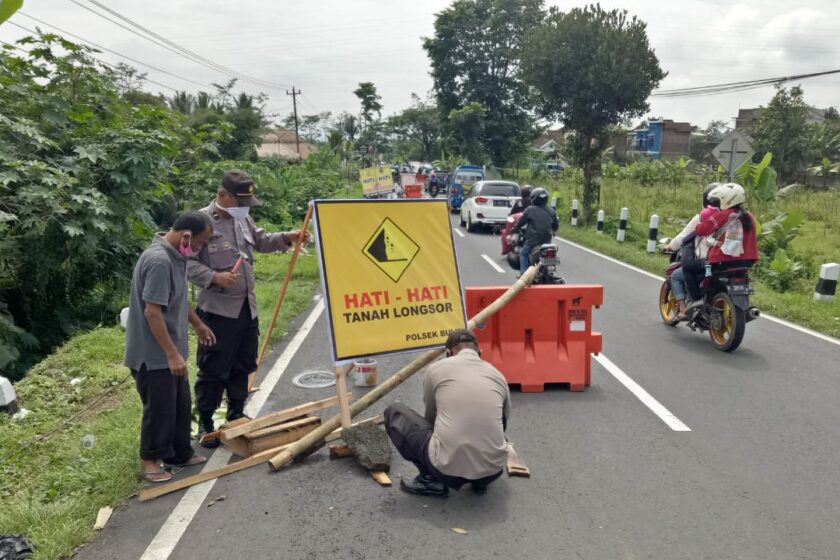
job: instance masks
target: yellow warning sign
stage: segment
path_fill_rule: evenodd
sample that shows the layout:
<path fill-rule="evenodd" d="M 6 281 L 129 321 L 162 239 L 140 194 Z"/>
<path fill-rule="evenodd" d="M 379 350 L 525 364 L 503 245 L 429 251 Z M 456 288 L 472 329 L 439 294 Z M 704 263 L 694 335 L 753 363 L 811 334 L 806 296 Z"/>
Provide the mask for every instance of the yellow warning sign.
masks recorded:
<path fill-rule="evenodd" d="M 315 202 L 315 219 L 322 280 L 329 319 L 334 361 L 343 361 L 366 356 L 422 349 L 442 345 L 451 331 L 465 327 L 466 319 L 448 209 L 445 200 L 327 200 Z"/>
<path fill-rule="evenodd" d="M 373 261 L 375 265 L 379 268 L 395 282 L 399 280 L 412 261 L 419 250 L 419 246 L 387 217 L 376 231 L 364 250 L 365 255 Z"/>

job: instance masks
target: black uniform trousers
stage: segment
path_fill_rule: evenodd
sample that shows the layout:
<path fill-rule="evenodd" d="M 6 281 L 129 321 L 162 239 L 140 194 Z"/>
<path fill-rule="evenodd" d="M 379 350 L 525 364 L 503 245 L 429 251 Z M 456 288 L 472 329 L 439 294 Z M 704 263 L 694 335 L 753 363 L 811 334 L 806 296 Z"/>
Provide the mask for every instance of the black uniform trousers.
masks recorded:
<path fill-rule="evenodd" d="M 234 319 L 197 309 L 197 314 L 201 319 L 215 334 L 216 344 L 210 347 L 198 345 L 197 362 L 199 370 L 195 384 L 196 406 L 199 413 L 211 414 L 220 406 L 224 392 L 227 391 L 229 415 L 233 412 L 241 413 L 248 395 L 248 375 L 256 370 L 259 333 L 259 319 L 251 316 L 250 307 L 246 297 L 239 315 Z"/>
<path fill-rule="evenodd" d="M 140 437 L 140 457 L 144 460 L 161 460 L 171 464 L 183 464 L 194 454 L 191 444 L 191 397 L 187 376 L 173 376 L 170 369 L 147 370 L 144 364 L 139 371 L 131 370 L 143 407 Z"/>
<path fill-rule="evenodd" d="M 434 467 L 428 455 L 429 442 L 435 427 L 424 417 L 402 403 L 395 403 L 388 406 L 384 413 L 384 423 L 389 437 L 397 450 L 403 458 L 414 463 L 421 475 L 431 476 L 448 487 L 458 490 L 465 484 L 471 483 L 477 486 L 485 486 L 499 478 L 503 474 L 501 470 L 496 474 L 474 480 L 444 474 Z"/>

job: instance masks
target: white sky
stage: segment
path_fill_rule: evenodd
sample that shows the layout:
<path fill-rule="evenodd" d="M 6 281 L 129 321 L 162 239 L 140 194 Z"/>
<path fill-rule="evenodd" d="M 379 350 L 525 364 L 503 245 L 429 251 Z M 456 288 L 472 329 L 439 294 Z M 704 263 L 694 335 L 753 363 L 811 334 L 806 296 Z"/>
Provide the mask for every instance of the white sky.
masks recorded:
<path fill-rule="evenodd" d="M 301 90 L 299 114 L 345 110 L 358 113 L 358 101 L 352 92 L 360 81 L 373 81 L 382 97 L 383 117 L 409 106 L 411 92 L 423 95 L 432 88 L 428 62 L 420 37 L 432 35 L 434 15 L 450 3 L 445 0 L 241 0 L 234 2 L 227 0 L 102 0 L 108 7 L 188 49 L 239 72 L 283 85 L 293 85 Z M 745 0 L 740 2 L 724 0 L 601 0 L 604 8 L 624 8 L 648 23 L 650 41 L 668 75 L 660 87 L 667 89 L 806 73 L 840 68 L 840 2 L 833 0 Z M 24 12 L 118 52 L 201 83 L 225 82 L 225 75 L 175 55 L 91 13 L 70 0 L 24 0 Z M 712 119 L 732 120 L 739 108 L 766 104 L 774 92 L 771 86 L 756 90 L 715 96 L 674 99 L 651 99 L 651 114 L 704 126 Z M 817 107 L 840 106 L 840 74 L 802 82 L 807 102 Z M 269 95 L 268 111 L 284 116 L 291 111 L 291 98 L 281 89 L 263 88 L 240 82 L 239 87 L 253 94 L 262 91 Z M 133 63 L 152 80 L 192 92 L 203 88 Z M 6 23 L 0 27 L 0 40 L 10 42 L 26 33 Z M 11 20 L 32 29 L 39 24 L 19 14 Z M 565 9 L 584 4 L 564 1 L 548 1 Z M 104 52 L 100 58 L 114 64 L 122 59 Z M 150 84 L 150 90 L 172 93 Z M 86 0 L 76 1 L 94 9 Z"/>

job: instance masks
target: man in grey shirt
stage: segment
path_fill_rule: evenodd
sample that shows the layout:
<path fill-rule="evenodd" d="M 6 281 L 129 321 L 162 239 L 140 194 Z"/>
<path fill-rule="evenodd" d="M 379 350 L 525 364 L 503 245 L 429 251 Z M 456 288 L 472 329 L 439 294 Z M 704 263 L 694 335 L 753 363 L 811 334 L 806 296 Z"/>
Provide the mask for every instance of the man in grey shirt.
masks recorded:
<path fill-rule="evenodd" d="M 446 342 L 447 358 L 428 366 L 424 386 L 425 418 L 400 402 L 387 407 L 384 414 L 386 430 L 391 440 L 402 456 L 416 465 L 420 473 L 411 481 L 401 480 L 401 488 L 410 493 L 433 496 L 446 496 L 449 488 L 457 489 L 469 482 L 476 493 L 485 494 L 488 485 L 502 474 L 507 458 L 507 442 L 504 434 L 510 414 L 510 394 L 506 380 L 498 370 L 480 358 L 476 337 L 469 330 L 457 330 L 450 334 Z"/>
<path fill-rule="evenodd" d="M 212 229 L 208 216 L 198 212 L 188 212 L 178 217 L 169 233 L 157 235 L 150 246 L 142 253 L 135 266 L 131 284 L 129 311 L 127 323 L 124 365 L 130 369 L 143 405 L 140 444 L 142 477 L 151 482 L 164 482 L 173 476 L 160 465 L 192 466 L 205 462 L 207 458 L 195 456 L 190 443 L 191 401 L 186 360 L 188 353 L 187 321 L 193 325 L 201 345 L 215 344 L 214 334 L 189 307 L 187 298 L 186 259 L 200 249 L 210 237 Z"/>
<path fill-rule="evenodd" d="M 249 215 L 249 208 L 260 204 L 254 193 L 254 182 L 248 173 L 232 170 L 224 174 L 215 200 L 202 210 L 210 219 L 213 231 L 208 243 L 187 265 L 188 279 L 201 288 L 198 300 L 198 316 L 208 324 L 218 338 L 218 344 L 199 348 L 197 358 L 199 370 L 195 384 L 196 407 L 199 414 L 199 434 L 202 446 L 210 448 L 219 446 L 219 438 L 208 439 L 203 436 L 214 431 L 213 417 L 226 391 L 228 402 L 227 420 L 232 421 L 244 416 L 244 408 L 248 393 L 248 376 L 256 370 L 259 332 L 253 263 L 254 252 L 286 251 L 298 238 L 299 232 L 269 233 L 258 227 Z"/>

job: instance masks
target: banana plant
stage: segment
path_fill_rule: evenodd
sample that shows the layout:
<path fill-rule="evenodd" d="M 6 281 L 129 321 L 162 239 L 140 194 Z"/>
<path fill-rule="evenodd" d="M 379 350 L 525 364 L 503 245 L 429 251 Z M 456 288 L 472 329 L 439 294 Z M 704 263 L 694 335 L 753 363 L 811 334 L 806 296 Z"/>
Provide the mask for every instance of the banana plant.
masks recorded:
<path fill-rule="evenodd" d="M 23 0 L 0 0 L 0 24 L 1 24 L 11 17 L 13 14 L 21 8 L 23 4 Z"/>
<path fill-rule="evenodd" d="M 769 202 L 774 200 L 777 193 L 777 172 L 770 165 L 773 156 L 771 152 L 767 152 L 759 163 L 754 163 L 749 159 L 736 170 L 736 177 L 739 183 L 752 193 L 757 199 L 763 202 Z"/>

